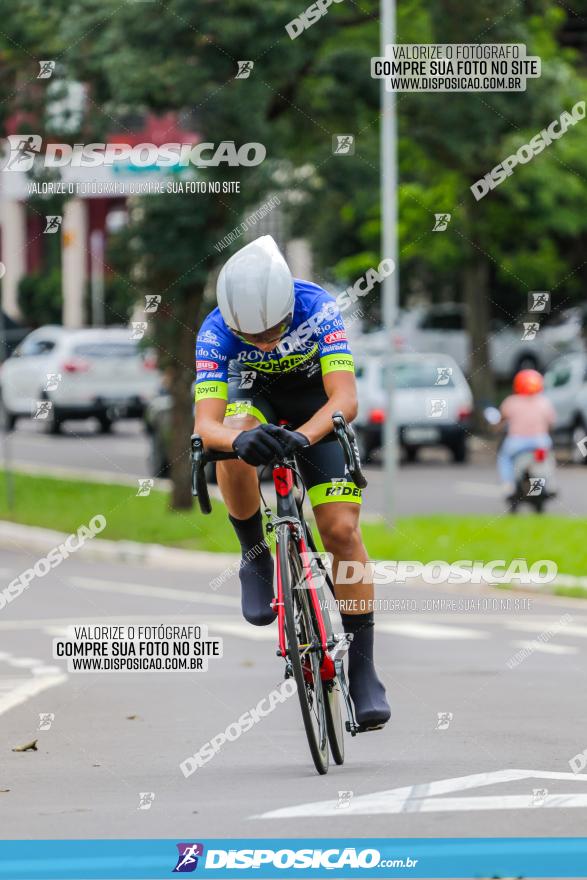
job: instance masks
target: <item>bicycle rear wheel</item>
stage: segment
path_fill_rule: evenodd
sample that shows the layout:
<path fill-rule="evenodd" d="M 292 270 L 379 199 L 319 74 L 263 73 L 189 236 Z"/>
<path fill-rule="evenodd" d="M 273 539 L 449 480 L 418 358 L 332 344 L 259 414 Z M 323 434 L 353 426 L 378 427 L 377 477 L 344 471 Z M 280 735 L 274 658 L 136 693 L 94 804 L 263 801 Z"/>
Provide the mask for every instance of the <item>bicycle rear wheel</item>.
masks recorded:
<path fill-rule="evenodd" d="M 326 697 L 320 673 L 322 653 L 314 622 L 299 552 L 288 525 L 284 523 L 280 525 L 277 531 L 278 575 L 281 579 L 285 618 L 285 631 L 287 647 L 287 656 L 296 684 L 303 721 L 310 750 L 318 774 L 325 774 L 328 770 L 329 757 L 328 750 L 328 731 L 326 709 Z"/>
<path fill-rule="evenodd" d="M 341 707 L 342 697 L 341 687 L 337 677 L 329 682 L 323 682 L 323 686 L 325 693 L 325 700 L 327 727 L 331 753 L 334 760 L 337 765 L 342 765 L 344 762 L 344 726 Z"/>

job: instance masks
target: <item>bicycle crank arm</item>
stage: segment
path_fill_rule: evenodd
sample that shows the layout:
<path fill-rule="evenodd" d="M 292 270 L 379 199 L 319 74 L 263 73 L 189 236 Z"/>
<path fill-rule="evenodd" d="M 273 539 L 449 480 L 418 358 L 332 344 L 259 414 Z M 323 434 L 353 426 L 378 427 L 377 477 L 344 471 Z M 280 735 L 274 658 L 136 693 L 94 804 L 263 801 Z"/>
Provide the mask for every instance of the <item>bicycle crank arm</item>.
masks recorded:
<path fill-rule="evenodd" d="M 356 721 L 354 710 L 350 697 L 349 691 L 342 660 L 335 660 L 335 666 L 337 673 L 337 677 L 340 683 L 341 689 L 347 713 L 348 720 L 345 723 L 346 730 L 354 736 L 360 731 L 359 726 Z"/>

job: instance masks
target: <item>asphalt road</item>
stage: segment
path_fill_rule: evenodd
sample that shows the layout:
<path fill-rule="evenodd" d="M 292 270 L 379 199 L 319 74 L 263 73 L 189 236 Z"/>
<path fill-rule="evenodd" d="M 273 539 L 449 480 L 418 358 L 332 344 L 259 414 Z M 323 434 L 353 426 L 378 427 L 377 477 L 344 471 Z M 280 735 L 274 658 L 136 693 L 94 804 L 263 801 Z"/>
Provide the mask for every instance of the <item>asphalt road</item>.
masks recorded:
<path fill-rule="evenodd" d="M 209 581 L 219 570 L 203 568 L 197 575 L 136 566 L 90 562 L 72 556 L 0 611 L 0 710 L 2 730 L 0 788 L 0 835 L 4 838 L 153 838 L 365 836 L 405 837 L 583 835 L 587 818 L 587 773 L 572 774 L 569 761 L 587 747 L 587 605 L 570 600 L 535 598 L 515 609 L 516 594 L 394 586 L 380 589 L 381 600 L 406 599 L 416 603 L 405 611 L 380 611 L 377 645 L 378 665 L 393 705 L 393 719 L 384 731 L 347 738 L 346 764 L 319 778 L 311 763 L 294 695 L 186 779 L 178 765 L 270 693 L 282 680 L 282 663 L 275 655 L 275 628 L 256 629 L 241 621 L 235 575 L 214 592 Z M 211 661 L 208 672 L 92 673 L 68 674 L 64 660 L 52 658 L 52 640 L 70 624 L 207 624 L 211 634 L 223 637 L 224 657 Z M 22 548 L 0 556 L 4 585 L 35 560 Z M 427 606 L 429 599 L 476 602 L 465 612 Z M 10 749 L 38 738 L 38 751 L 15 752 Z M 54 715 L 48 730 L 39 730 L 39 713 Z M 139 809 L 140 795 L 149 808 Z"/>
<path fill-rule="evenodd" d="M 39 424 L 23 420 L 10 438 L 11 453 L 15 466 L 44 470 L 48 467 L 86 474 L 94 472 L 116 479 L 141 478 L 150 476 L 148 464 L 148 438 L 137 421 L 119 421 L 111 435 L 99 435 L 92 421 L 67 423 L 62 436 L 52 437 L 44 434 Z M 492 451 L 478 444 L 470 464 L 454 465 L 443 450 L 425 450 L 417 464 L 402 464 L 398 470 L 395 503 L 396 514 L 404 516 L 440 513 L 501 515 L 504 509 Z M 559 497 L 548 505 L 549 512 L 567 516 L 587 516 L 587 467 L 560 462 L 558 470 Z M 386 514 L 386 494 L 381 467 L 369 465 L 366 470 L 370 485 L 364 496 L 363 510 L 370 515 Z"/>

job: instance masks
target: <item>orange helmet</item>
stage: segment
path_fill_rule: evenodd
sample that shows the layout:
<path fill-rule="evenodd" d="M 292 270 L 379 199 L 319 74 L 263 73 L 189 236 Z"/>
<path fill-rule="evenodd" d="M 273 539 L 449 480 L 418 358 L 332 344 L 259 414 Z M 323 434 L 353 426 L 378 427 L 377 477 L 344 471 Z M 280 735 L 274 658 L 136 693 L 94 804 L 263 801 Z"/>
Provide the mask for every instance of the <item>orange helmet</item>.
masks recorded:
<path fill-rule="evenodd" d="M 513 382 L 513 390 L 515 394 L 530 395 L 542 392 L 544 388 L 543 376 L 537 371 L 533 369 L 525 369 L 518 372 L 515 376 Z"/>

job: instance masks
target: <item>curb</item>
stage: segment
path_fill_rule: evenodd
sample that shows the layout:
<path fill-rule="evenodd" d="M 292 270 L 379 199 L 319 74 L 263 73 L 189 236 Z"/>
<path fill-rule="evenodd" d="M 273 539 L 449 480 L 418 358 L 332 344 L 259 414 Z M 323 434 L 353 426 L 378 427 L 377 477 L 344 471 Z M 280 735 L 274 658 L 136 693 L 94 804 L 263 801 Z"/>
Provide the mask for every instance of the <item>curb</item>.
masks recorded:
<path fill-rule="evenodd" d="M 191 551 L 166 547 L 162 545 L 128 541 L 118 541 L 96 538 L 85 543 L 74 554 L 84 560 L 96 559 L 106 561 L 137 564 L 190 571 L 220 572 L 238 562 L 240 558 L 237 554 L 214 553 L 203 551 Z M 5 550 L 46 553 L 63 542 L 68 537 L 67 533 L 0 520 L 0 548 Z"/>
<path fill-rule="evenodd" d="M 113 562 L 139 564 L 169 569 L 217 573 L 238 565 L 241 556 L 234 554 L 183 550 L 156 544 L 127 541 L 116 541 L 97 538 L 86 543 L 74 554 L 84 560 L 94 559 Z M 67 533 L 0 520 L 0 549 L 24 552 L 46 553 L 63 542 L 68 537 Z M 536 594 L 555 595 L 556 587 L 587 589 L 587 577 L 560 574 L 550 584 L 526 584 L 515 581 L 507 584 L 484 583 L 486 587 L 500 587 L 515 591 L 531 592 Z M 427 586 L 424 581 L 420 585 Z"/>

